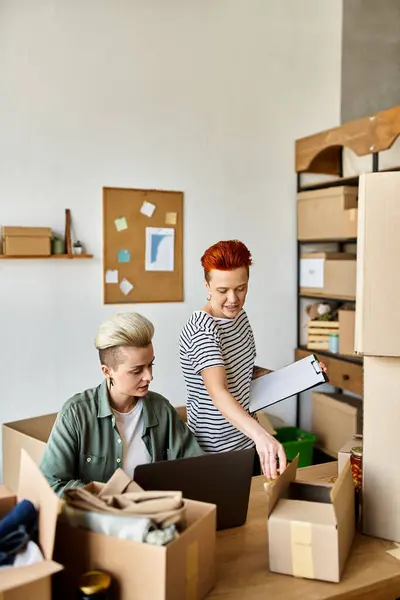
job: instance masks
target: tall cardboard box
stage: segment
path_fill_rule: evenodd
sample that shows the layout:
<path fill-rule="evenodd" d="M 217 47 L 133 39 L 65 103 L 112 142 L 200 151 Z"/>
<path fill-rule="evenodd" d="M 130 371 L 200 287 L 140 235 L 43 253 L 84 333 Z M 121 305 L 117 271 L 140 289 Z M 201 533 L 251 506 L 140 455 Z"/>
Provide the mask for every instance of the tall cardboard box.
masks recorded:
<path fill-rule="evenodd" d="M 348 239 L 357 237 L 357 201 L 358 191 L 357 187 L 342 186 L 304 192 L 297 194 L 298 239 L 302 241 Z"/>
<path fill-rule="evenodd" d="M 305 578 L 336 582 L 340 580 L 353 541 L 355 530 L 354 490 L 350 465 L 346 465 L 333 485 L 318 485 L 314 483 L 296 482 L 297 458 L 278 479 L 265 485 L 267 495 L 269 515 L 268 522 L 268 536 L 270 571 Z"/>
<path fill-rule="evenodd" d="M 363 174 L 360 178 L 359 197 L 357 270 L 357 298 L 355 351 L 367 356 L 400 357 L 400 312 L 397 305 L 400 294 L 400 270 L 399 266 L 400 248 L 400 172 Z"/>
<path fill-rule="evenodd" d="M 61 565 L 52 560 L 55 536 L 59 507 L 59 499 L 52 491 L 41 473 L 35 464 L 26 453 L 22 451 L 21 458 L 21 475 L 18 493 L 18 498 L 27 499 L 33 503 L 38 510 L 39 528 L 39 545 L 45 560 L 38 563 L 22 567 L 12 567 L 0 572 L 0 599 L 5 600 L 52 600 L 52 585 L 51 576 L 62 569 Z M 17 503 L 17 497 L 4 486 L 0 486 L 0 516 L 4 516 Z"/>
<path fill-rule="evenodd" d="M 3 253 L 9 256 L 47 256 L 51 254 L 51 228 L 41 227 L 17 227 L 3 226 L 2 230 L 3 244 Z"/>
<path fill-rule="evenodd" d="M 345 394 L 312 392 L 312 432 L 318 436 L 318 446 L 330 455 L 336 456 L 345 443 L 356 434 L 362 434 L 363 401 Z"/>
<path fill-rule="evenodd" d="M 354 254 L 348 253 L 338 253 L 317 252 L 302 254 L 300 260 L 300 293 L 304 295 L 308 294 L 317 295 L 324 297 L 337 296 L 341 298 L 351 300 L 355 298 L 356 292 L 356 259 Z"/>
<path fill-rule="evenodd" d="M 38 466 L 40 462 L 47 442 L 57 414 L 51 414 L 3 424 L 2 429 L 2 464 L 3 482 L 12 492 L 17 493 L 18 490 L 21 450 L 25 450 Z"/>
<path fill-rule="evenodd" d="M 400 426 L 400 404 L 399 400 L 400 386 L 400 358 L 364 357 L 364 424 L 363 447 L 363 533 L 400 543 L 400 470 L 397 458 Z"/>

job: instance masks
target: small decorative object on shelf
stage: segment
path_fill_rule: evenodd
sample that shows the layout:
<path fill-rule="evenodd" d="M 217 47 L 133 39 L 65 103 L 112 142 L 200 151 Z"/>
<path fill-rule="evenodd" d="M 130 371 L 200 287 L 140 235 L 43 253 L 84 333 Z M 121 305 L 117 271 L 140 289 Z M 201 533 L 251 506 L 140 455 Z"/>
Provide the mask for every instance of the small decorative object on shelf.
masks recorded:
<path fill-rule="evenodd" d="M 83 253 L 83 247 L 82 243 L 78 240 L 73 244 L 73 253 L 79 255 Z"/>
<path fill-rule="evenodd" d="M 65 243 L 63 237 L 56 233 L 53 233 L 52 238 L 52 254 L 55 255 L 63 255 L 65 252 Z"/>
<path fill-rule="evenodd" d="M 330 333 L 329 336 L 329 351 L 334 354 L 337 354 L 339 351 L 339 334 L 337 333 Z"/>
<path fill-rule="evenodd" d="M 110 591 L 111 581 L 111 577 L 105 572 L 98 570 L 94 570 L 83 574 L 80 579 L 79 585 L 78 596 L 78 600 L 111 600 L 112 596 Z"/>

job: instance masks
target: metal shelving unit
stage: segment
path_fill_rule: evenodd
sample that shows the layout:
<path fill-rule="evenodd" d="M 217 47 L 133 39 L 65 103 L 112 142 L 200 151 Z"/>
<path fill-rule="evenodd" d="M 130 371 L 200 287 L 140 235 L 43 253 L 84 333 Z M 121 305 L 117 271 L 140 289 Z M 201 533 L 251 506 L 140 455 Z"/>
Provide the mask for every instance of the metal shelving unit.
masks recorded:
<path fill-rule="evenodd" d="M 379 170 L 379 153 L 389 149 L 400 134 L 400 105 L 392 108 L 361 119 L 296 141 L 296 158 L 297 192 L 311 191 L 343 186 L 358 186 L 359 176 L 343 177 L 343 147 L 349 148 L 358 156 L 371 155 L 372 172 L 399 171 L 400 167 Z M 343 251 L 345 245 L 357 243 L 356 237 L 347 239 L 329 239 L 297 240 L 297 347 L 295 351 L 296 360 L 304 357 L 309 353 L 314 353 L 327 364 L 330 375 L 330 383 L 340 391 L 349 391 L 362 396 L 363 362 L 362 357 L 333 354 L 328 351 L 314 351 L 301 344 L 300 325 L 301 299 L 305 298 L 337 301 L 342 302 L 355 302 L 355 298 L 313 293 L 303 293 L 300 289 L 300 261 L 302 246 L 313 245 L 336 243 L 339 251 Z M 302 185 L 302 177 L 304 173 L 334 175 L 337 179 L 320 183 Z M 301 419 L 300 397 L 296 398 L 296 424 L 300 427 Z"/>

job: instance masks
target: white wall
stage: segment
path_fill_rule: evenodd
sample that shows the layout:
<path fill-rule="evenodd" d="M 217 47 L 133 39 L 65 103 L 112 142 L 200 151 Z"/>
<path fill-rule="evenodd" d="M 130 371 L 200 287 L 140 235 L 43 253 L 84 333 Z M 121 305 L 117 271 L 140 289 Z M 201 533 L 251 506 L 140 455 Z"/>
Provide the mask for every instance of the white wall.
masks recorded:
<path fill-rule="evenodd" d="M 100 371 L 92 341 L 96 327 L 105 316 L 119 310 L 136 309 L 156 323 L 156 364 L 154 388 L 178 404 L 184 402 L 185 390 L 179 368 L 177 342 L 180 329 L 193 309 L 200 308 L 205 298 L 199 261 L 203 249 L 220 239 L 238 237 L 251 247 L 255 261 L 247 307 L 255 331 L 260 363 L 273 369 L 291 361 L 295 344 L 295 311 L 296 307 L 294 138 L 339 124 L 340 102 L 341 2 L 325 0 L 1 0 L 0 9 L 0 223 L 8 225 L 38 225 L 64 230 L 64 208 L 71 208 L 77 235 L 95 255 L 94 261 L 0 261 L 1 388 L 0 421 L 8 421 L 57 410 L 70 395 L 100 382 Z M 101 194 L 103 186 L 138 187 L 184 190 L 185 196 L 185 303 L 172 305 L 102 306 Z M 294 417 L 294 406 L 291 400 L 276 409 L 291 421 Z"/>

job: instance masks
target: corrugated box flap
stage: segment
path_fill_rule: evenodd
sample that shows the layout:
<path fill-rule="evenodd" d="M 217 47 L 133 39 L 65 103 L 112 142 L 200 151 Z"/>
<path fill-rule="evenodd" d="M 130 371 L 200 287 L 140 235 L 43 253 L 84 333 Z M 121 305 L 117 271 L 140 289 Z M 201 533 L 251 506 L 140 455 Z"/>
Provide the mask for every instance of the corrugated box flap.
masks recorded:
<path fill-rule="evenodd" d="M 15 568 L 10 568 L 1 572 L 0 581 L 0 592 L 1 594 L 11 589 L 19 587 L 33 582 L 44 577 L 50 576 L 55 573 L 63 569 L 63 567 L 54 561 L 45 560 L 43 562 L 28 566 Z"/>
<path fill-rule="evenodd" d="M 294 481 L 296 477 L 298 462 L 298 456 L 297 456 L 288 466 L 284 473 L 275 480 L 264 484 L 264 488 L 267 494 L 268 500 L 268 516 L 270 515 L 280 497 L 283 497 L 289 487 L 290 483 Z"/>
<path fill-rule="evenodd" d="M 28 499 L 34 504 L 38 511 L 39 517 L 39 544 L 45 559 L 50 560 L 53 555 L 55 537 L 57 521 L 60 505 L 60 500 L 51 489 L 43 475 L 35 463 L 25 450 L 21 449 L 21 455 L 20 476 L 18 492 L 18 496 L 22 499 Z"/>
<path fill-rule="evenodd" d="M 340 473 L 333 487 L 330 492 L 331 500 L 334 508 L 337 521 L 339 521 L 342 514 L 346 512 L 352 497 L 354 496 L 354 486 L 352 478 L 351 465 L 349 460 Z"/>

